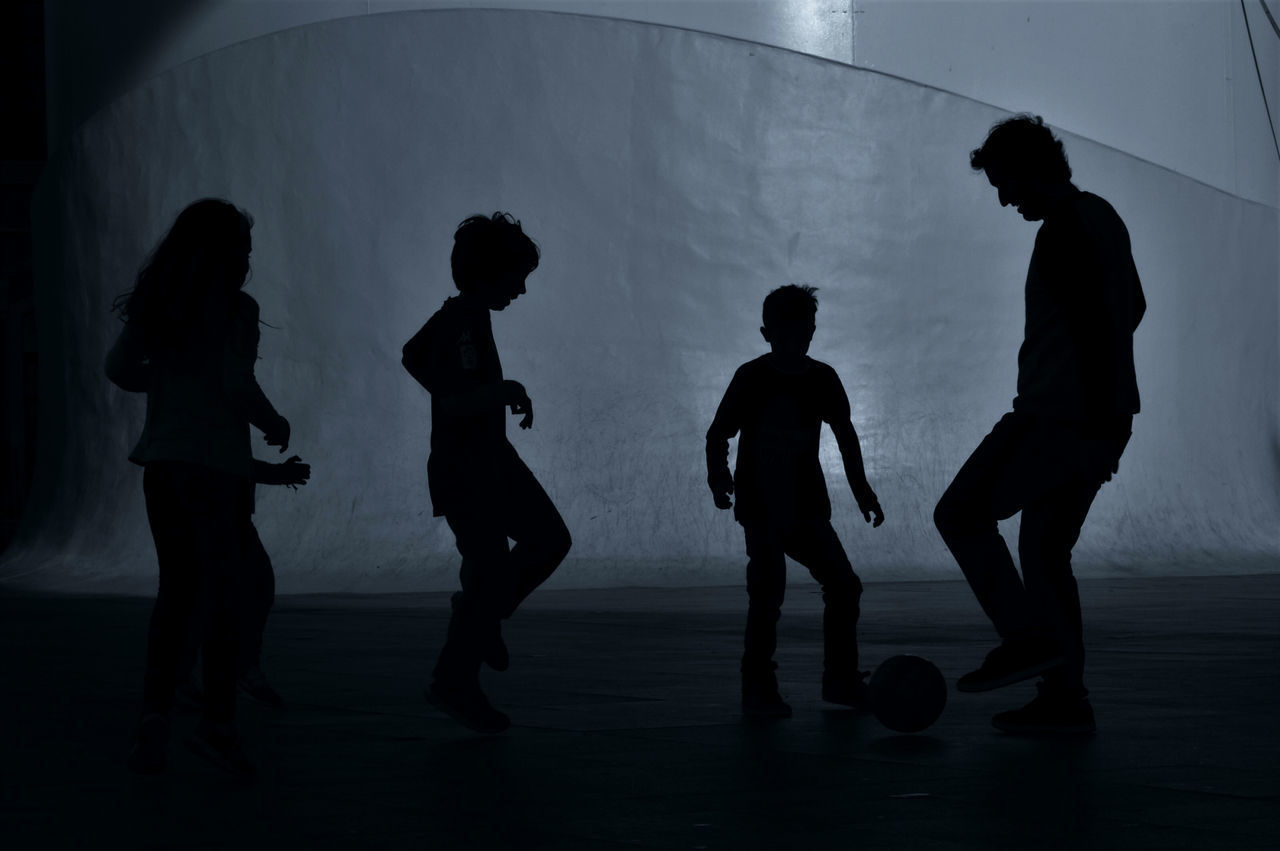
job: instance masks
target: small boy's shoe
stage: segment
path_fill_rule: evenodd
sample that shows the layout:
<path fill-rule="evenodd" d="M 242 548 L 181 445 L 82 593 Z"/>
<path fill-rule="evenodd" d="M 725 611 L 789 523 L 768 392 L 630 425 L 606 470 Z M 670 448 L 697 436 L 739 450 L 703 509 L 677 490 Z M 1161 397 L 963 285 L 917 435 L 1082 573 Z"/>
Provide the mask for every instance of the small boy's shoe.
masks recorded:
<path fill-rule="evenodd" d="M 243 752 L 240 740 L 233 723 L 215 723 L 203 718 L 195 733 L 185 741 L 189 749 L 212 764 L 232 775 L 244 779 L 252 779 L 256 773 L 256 768 Z"/>
<path fill-rule="evenodd" d="M 1043 639 L 1006 640 L 988 654 L 980 668 L 960 677 L 956 686 L 959 691 L 968 693 L 989 691 L 1032 678 L 1062 664 L 1063 657 L 1057 643 Z"/>
<path fill-rule="evenodd" d="M 237 679 L 238 689 L 254 700 L 273 709 L 285 709 L 285 701 L 274 689 L 267 680 L 260 667 L 255 666 L 249 669 Z"/>
<path fill-rule="evenodd" d="M 470 729 L 483 734 L 498 734 L 509 728 L 510 722 L 508 716 L 493 707 L 478 685 L 456 685 L 436 680 L 423 692 L 429 704 Z"/>
<path fill-rule="evenodd" d="M 824 676 L 822 688 L 822 699 L 827 702 L 851 707 L 862 710 L 870 710 L 870 702 L 869 689 L 865 680 L 870 672 L 858 672 L 855 676 L 845 677 Z"/>
<path fill-rule="evenodd" d="M 992 717 L 992 723 L 995 728 L 1009 733 L 1036 734 L 1091 734 L 1096 732 L 1096 723 L 1091 705 L 1087 698 L 1052 693 L 1043 682 L 1037 684 L 1038 696 L 1022 708 L 999 713 Z"/>
<path fill-rule="evenodd" d="M 171 724 L 166 716 L 152 713 L 144 716 L 135 735 L 135 741 L 127 760 L 128 768 L 135 773 L 143 775 L 152 775 L 162 773 L 167 767 L 167 750 Z"/>

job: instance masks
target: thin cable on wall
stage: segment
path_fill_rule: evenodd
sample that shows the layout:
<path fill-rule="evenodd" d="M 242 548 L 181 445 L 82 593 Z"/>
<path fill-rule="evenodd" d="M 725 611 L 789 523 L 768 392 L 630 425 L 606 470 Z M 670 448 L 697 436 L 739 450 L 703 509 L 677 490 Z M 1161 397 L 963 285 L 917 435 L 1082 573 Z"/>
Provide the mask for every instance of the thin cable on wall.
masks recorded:
<path fill-rule="evenodd" d="M 1278 160 L 1280 160 L 1280 143 L 1277 139 L 1276 129 L 1271 114 L 1265 88 L 1253 42 L 1249 20 L 1244 0 L 1240 0 L 1241 7 L 1247 34 L 1262 96 Z"/>
<path fill-rule="evenodd" d="M 1271 12 L 1265 0 L 1259 0 L 1259 4 L 1263 7 L 1264 12 L 1277 36 L 1280 37 L 1280 27 Z"/>

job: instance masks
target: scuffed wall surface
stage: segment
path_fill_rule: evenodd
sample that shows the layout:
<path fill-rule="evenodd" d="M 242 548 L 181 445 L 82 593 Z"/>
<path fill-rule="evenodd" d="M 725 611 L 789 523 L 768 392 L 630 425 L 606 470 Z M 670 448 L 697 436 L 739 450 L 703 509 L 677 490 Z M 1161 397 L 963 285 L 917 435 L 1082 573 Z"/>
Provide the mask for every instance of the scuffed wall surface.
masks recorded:
<path fill-rule="evenodd" d="M 823 452 L 840 535 L 865 579 L 957 577 L 930 521 L 933 504 L 965 457 L 1010 402 L 1022 319 L 1021 286 L 1034 234 L 967 165 L 967 152 L 1003 114 L 962 98 L 805 56 L 686 31 L 537 13 L 434 12 L 371 16 L 316 25 L 233 46 L 168 72 L 98 115 L 51 168 L 41 197 L 42 464 L 23 542 L 6 554 L 0 579 L 43 588 L 142 590 L 154 582 L 154 557 L 142 507 L 140 471 L 124 458 L 141 425 L 143 401 L 108 384 L 100 363 L 119 326 L 106 309 L 182 206 L 199 196 L 224 195 L 255 215 L 253 293 L 263 307 L 260 382 L 294 425 L 293 448 L 314 466 L 313 483 L 300 492 L 261 489 L 257 519 L 284 591 L 440 589 L 453 583 L 457 557 L 444 522 L 431 518 L 425 484 L 430 401 L 399 365 L 399 347 L 453 290 L 447 267 L 453 227 L 467 214 L 505 208 L 520 217 L 544 253 L 527 295 L 493 321 L 507 375 L 526 383 L 538 413 L 534 430 L 509 434 L 568 520 L 576 548 L 552 584 L 567 586 L 739 582 L 743 563 L 741 529 L 712 506 L 704 481 L 702 437 L 734 367 L 764 350 L 758 332 L 761 297 L 779 283 L 802 280 L 820 287 L 819 329 L 811 355 L 834 365 L 849 390 L 871 477 L 890 519 L 873 532 L 858 517 L 829 434 Z M 1144 410 L 1117 480 L 1103 489 L 1077 550 L 1077 563 L 1094 573 L 1272 569 L 1277 551 L 1275 212 L 1072 136 L 1065 137 L 1079 185 L 1109 198 L 1129 224 L 1151 307 L 1136 342 Z"/>

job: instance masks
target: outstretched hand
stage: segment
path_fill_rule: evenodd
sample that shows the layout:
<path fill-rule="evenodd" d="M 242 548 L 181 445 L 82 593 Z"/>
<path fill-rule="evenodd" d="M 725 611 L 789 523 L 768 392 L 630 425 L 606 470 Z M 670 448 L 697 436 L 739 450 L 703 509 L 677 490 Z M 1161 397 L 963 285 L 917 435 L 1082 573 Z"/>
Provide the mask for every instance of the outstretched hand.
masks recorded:
<path fill-rule="evenodd" d="M 306 485 L 311 473 L 310 465 L 306 463 L 298 456 L 294 455 L 281 464 L 276 465 L 278 474 L 278 484 L 284 485 L 296 490 L 298 486 Z"/>

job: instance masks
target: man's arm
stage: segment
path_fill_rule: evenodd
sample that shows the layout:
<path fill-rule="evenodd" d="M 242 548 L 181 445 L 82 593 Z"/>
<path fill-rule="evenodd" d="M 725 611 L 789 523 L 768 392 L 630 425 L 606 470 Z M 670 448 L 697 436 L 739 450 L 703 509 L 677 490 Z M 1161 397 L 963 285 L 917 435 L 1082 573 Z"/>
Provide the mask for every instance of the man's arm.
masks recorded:
<path fill-rule="evenodd" d="M 877 496 L 867 480 L 859 439 L 851 420 L 851 408 L 843 386 L 833 371 L 832 406 L 826 419 L 832 430 L 842 457 L 845 473 L 858 506 L 866 521 L 877 527 L 883 523 L 884 515 Z"/>

